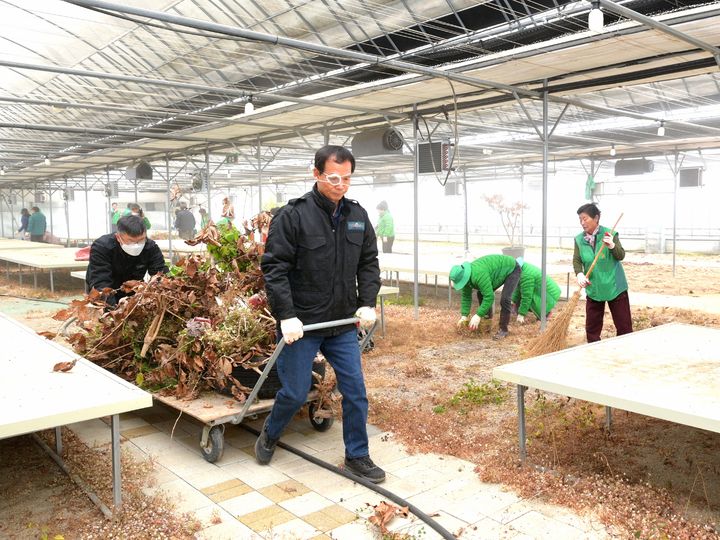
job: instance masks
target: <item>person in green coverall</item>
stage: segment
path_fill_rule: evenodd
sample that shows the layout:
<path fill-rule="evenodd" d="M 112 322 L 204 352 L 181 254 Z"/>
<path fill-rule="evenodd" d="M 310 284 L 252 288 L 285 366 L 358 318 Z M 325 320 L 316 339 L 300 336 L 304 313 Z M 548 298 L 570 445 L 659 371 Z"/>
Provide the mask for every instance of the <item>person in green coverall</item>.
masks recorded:
<path fill-rule="evenodd" d="M 382 242 L 382 253 L 391 253 L 395 237 L 394 228 L 394 221 L 388 209 L 387 201 L 381 201 L 376 208 L 379 213 L 379 220 L 375 229 L 376 235 Z"/>
<path fill-rule="evenodd" d="M 506 255 L 488 255 L 479 258 L 472 262 L 465 262 L 461 265 L 452 266 L 450 273 L 450 279 L 455 289 L 462 291 L 461 308 L 461 316 L 458 325 L 467 323 L 472 301 L 472 291 L 477 289 L 477 295 L 480 305 L 468 324 L 471 330 L 476 330 L 482 317 L 491 318 L 494 299 L 494 291 L 503 285 L 500 303 L 501 307 L 499 330 L 492 339 L 504 339 L 508 333 L 508 325 L 511 314 L 511 299 L 521 275 L 521 267 L 514 258 Z"/>
<path fill-rule="evenodd" d="M 610 310 L 618 336 L 633 332 L 628 290 L 628 284 L 621 261 L 625 258 L 625 251 L 620 242 L 618 233 L 599 225 L 600 211 L 594 203 L 588 203 L 581 206 L 577 211 L 583 232 L 576 236 L 573 257 L 573 266 L 579 286 L 586 289 L 586 336 L 588 343 L 599 341 L 602 330 L 606 301 Z M 589 269 L 596 255 L 604 243 L 607 247 L 600 256 L 591 276 L 592 281 L 587 278 L 585 274 Z"/>
<path fill-rule="evenodd" d="M 542 272 L 540 268 L 529 263 L 525 262 L 521 265 L 521 274 L 519 284 L 513 294 L 512 299 L 513 304 L 518 305 L 518 311 L 517 322 L 523 324 L 528 311 L 532 311 L 539 321 L 541 317 L 541 300 Z M 560 288 L 554 280 L 546 275 L 546 315 L 548 315 L 558 301 L 561 292 Z"/>

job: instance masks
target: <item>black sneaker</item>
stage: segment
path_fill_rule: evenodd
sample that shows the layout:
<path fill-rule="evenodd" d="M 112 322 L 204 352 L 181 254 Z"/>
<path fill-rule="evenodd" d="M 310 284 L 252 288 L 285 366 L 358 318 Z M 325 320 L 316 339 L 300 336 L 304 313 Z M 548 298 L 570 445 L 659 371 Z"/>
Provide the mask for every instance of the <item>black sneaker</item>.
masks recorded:
<path fill-rule="evenodd" d="M 376 466 L 369 456 L 365 456 L 358 458 L 345 458 L 345 469 L 349 472 L 357 476 L 365 479 L 373 483 L 382 483 L 386 478 L 385 472 L 380 467 Z"/>
<path fill-rule="evenodd" d="M 268 464 L 272 459 L 278 439 L 272 439 L 268 437 L 266 429 L 269 419 L 269 415 L 265 421 L 260 434 L 255 444 L 255 454 L 257 462 L 262 465 Z"/>
<path fill-rule="evenodd" d="M 501 340 L 505 338 L 508 334 L 508 331 L 504 330 L 498 330 L 498 331 L 493 337 L 494 340 Z"/>

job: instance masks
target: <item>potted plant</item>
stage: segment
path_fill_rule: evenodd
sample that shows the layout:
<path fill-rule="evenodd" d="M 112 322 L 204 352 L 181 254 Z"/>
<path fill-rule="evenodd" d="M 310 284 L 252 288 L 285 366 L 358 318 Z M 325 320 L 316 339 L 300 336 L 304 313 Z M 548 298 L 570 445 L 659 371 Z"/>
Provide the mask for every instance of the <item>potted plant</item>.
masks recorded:
<path fill-rule="evenodd" d="M 483 197 L 488 206 L 500 216 L 501 222 L 509 241 L 509 246 L 502 249 L 503 254 L 511 256 L 515 258 L 524 256 L 524 246 L 515 244 L 515 236 L 523 210 L 529 208 L 524 203 L 520 202 L 510 203 L 506 203 L 502 195 L 496 194 L 491 196 L 485 195 Z"/>

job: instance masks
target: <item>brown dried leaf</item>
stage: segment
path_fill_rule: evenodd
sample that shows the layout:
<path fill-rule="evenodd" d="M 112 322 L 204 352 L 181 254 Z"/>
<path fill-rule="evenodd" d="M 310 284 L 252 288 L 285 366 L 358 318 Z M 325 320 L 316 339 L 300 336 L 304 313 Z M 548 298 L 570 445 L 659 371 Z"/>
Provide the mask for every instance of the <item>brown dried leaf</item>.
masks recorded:
<path fill-rule="evenodd" d="M 73 360 L 68 362 L 62 362 L 56 363 L 53 367 L 53 372 L 68 372 L 74 367 L 77 362 L 77 358 Z"/>
<path fill-rule="evenodd" d="M 381 501 L 378 505 L 373 506 L 375 514 L 368 519 L 369 522 L 379 527 L 382 534 L 388 534 L 387 524 L 397 515 L 407 517 L 409 513 L 408 507 L 399 507 L 385 501 Z"/>

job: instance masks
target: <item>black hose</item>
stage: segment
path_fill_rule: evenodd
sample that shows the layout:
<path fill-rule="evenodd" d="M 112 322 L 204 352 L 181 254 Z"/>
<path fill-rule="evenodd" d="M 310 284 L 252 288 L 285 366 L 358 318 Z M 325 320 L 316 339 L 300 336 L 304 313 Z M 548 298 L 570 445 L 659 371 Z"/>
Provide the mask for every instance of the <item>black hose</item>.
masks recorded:
<path fill-rule="evenodd" d="M 456 537 L 429 516 L 412 504 L 393 493 L 365 479 L 352 474 L 347 471 L 279 441 L 277 446 L 293 453 L 313 463 L 353 481 L 358 483 L 384 496 L 398 504 L 407 507 L 409 511 L 423 521 L 444 538 L 448 540 L 456 540 Z M 240 424 L 241 427 L 259 437 L 260 432 L 253 428 L 244 424 Z"/>

